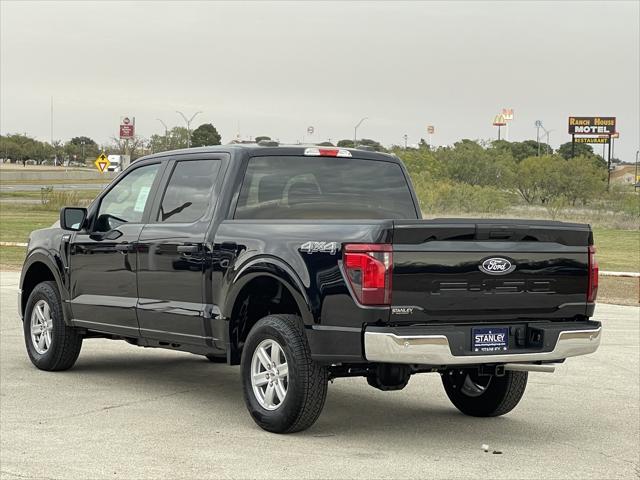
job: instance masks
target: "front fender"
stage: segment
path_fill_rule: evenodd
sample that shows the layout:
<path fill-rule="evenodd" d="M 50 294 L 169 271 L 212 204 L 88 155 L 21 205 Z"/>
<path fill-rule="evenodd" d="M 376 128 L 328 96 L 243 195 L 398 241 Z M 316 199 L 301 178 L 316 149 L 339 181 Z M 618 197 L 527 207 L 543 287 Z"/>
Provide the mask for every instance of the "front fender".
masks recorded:
<path fill-rule="evenodd" d="M 27 280 L 27 287 L 31 287 L 29 276 L 34 274 L 32 267 L 38 264 L 44 265 L 51 273 L 57 286 L 62 301 L 63 311 L 66 323 L 69 323 L 69 319 L 71 318 L 71 314 L 68 300 L 69 296 L 67 283 L 65 279 L 64 266 L 61 258 L 44 248 L 38 247 L 29 252 L 23 266 L 20 277 L 19 286 L 19 313 L 22 319 L 24 312 L 24 308 L 27 298 L 23 298 L 25 285 L 25 280 Z"/>
<path fill-rule="evenodd" d="M 259 277 L 270 277 L 280 282 L 289 292 L 296 302 L 303 319 L 305 325 L 312 325 L 315 321 L 314 310 L 300 278 L 292 267 L 277 257 L 265 255 L 254 257 L 238 268 L 229 280 L 229 285 L 224 306 L 221 314 L 226 318 L 230 318 L 236 301 L 243 288 L 252 280 Z"/>

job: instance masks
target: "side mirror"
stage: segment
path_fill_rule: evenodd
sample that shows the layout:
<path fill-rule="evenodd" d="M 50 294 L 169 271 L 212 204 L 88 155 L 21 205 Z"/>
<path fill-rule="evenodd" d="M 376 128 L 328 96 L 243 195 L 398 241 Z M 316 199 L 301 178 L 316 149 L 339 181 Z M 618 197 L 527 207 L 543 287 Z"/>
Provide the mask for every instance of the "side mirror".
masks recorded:
<path fill-rule="evenodd" d="M 60 225 L 62 229 L 66 230 L 77 231 L 81 230 L 87 216 L 87 209 L 82 207 L 62 207 L 60 214 Z"/>

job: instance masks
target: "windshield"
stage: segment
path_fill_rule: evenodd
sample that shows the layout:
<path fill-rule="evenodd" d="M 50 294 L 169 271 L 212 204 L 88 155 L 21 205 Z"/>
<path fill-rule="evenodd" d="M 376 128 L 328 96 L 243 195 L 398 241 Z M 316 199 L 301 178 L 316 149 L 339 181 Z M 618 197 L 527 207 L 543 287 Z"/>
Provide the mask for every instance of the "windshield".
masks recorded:
<path fill-rule="evenodd" d="M 284 156 L 280 157 L 253 157 L 249 161 L 235 214 L 235 219 L 417 219 L 417 214 L 407 181 L 399 164 L 384 161 L 325 157 Z"/>

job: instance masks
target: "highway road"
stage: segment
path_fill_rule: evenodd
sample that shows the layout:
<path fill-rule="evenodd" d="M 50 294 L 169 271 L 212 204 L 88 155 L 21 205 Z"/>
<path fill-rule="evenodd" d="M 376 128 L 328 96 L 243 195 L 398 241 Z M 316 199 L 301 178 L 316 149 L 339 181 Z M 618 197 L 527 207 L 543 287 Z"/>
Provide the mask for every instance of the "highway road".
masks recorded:
<path fill-rule="evenodd" d="M 242 402 L 239 368 L 211 363 L 195 355 L 135 347 L 119 341 L 87 340 L 76 366 L 68 372 L 49 373 L 36 370 L 27 359 L 15 301 L 18 273 L 2 273 L 0 292 L 0 462 L 2 479 L 44 478 L 48 479 L 213 478 L 529 478 L 534 479 L 639 478 L 640 427 L 639 308 L 599 304 L 596 317 L 605 323 L 601 350 L 589 356 L 567 360 L 554 374 L 532 372 L 524 399 L 514 411 L 502 418 L 484 419 L 464 417 L 447 401 L 437 374 L 414 376 L 405 391 L 381 392 L 370 388 L 363 379 L 338 379 L 331 385 L 323 414 L 310 430 L 292 435 L 273 435 L 260 430 L 249 417 Z M 489 444 L 488 454 L 480 447 Z"/>
<path fill-rule="evenodd" d="M 102 189 L 108 185 L 108 183 L 100 184 L 102 183 L 82 183 L 78 184 L 70 183 L 66 184 L 52 184 L 56 190 L 85 190 Z M 40 184 L 0 184 L 0 192 L 30 191 L 40 191 L 41 188 L 45 186 Z"/>

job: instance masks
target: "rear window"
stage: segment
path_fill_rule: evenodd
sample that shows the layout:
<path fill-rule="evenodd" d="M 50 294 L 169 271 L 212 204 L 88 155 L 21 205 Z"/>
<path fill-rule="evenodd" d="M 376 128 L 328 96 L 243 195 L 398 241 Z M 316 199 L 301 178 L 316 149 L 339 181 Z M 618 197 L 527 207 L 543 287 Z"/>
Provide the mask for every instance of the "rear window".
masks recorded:
<path fill-rule="evenodd" d="M 307 157 L 286 156 L 282 157 L 254 157 L 249 160 L 235 214 L 235 219 L 416 219 L 417 215 L 408 185 L 400 165 L 383 161 L 321 157 Z"/>

